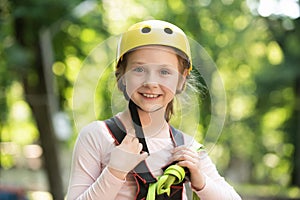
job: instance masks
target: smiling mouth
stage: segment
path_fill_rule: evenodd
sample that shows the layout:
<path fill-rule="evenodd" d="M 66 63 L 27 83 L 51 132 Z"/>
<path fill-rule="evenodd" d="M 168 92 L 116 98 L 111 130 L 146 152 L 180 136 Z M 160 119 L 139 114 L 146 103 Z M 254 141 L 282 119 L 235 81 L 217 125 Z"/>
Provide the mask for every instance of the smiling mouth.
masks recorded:
<path fill-rule="evenodd" d="M 151 94 L 141 93 L 142 96 L 149 98 L 156 98 L 160 96 L 159 94 Z"/>

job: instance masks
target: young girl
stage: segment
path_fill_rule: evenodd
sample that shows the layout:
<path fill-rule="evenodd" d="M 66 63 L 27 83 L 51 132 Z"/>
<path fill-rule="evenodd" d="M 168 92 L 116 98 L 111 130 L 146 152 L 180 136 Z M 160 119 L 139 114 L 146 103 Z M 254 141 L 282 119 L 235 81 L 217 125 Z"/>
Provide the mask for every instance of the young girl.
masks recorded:
<path fill-rule="evenodd" d="M 176 95 L 184 90 L 186 80 L 192 68 L 190 48 L 187 38 L 183 31 L 172 24 L 157 20 L 151 20 L 138 23 L 129 28 L 122 36 L 118 45 L 116 75 L 118 86 L 128 101 L 128 109 L 118 114 L 109 120 L 92 122 L 81 130 L 73 152 L 73 160 L 67 199 L 101 199 L 105 200 L 114 199 L 120 200 L 143 199 L 187 199 L 186 185 L 188 185 L 201 200 L 234 199 L 241 199 L 232 187 L 220 176 L 211 160 L 205 151 L 199 151 L 201 145 L 191 137 L 171 127 L 168 123 L 173 113 L 173 100 Z"/>

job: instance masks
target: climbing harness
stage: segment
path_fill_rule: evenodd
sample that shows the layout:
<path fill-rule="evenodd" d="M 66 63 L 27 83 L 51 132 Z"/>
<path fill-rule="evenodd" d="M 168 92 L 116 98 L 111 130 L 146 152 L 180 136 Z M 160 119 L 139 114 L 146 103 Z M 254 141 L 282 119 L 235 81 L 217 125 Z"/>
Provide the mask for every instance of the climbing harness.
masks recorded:
<path fill-rule="evenodd" d="M 135 199 L 143 199 L 150 200 L 159 199 L 163 200 L 168 199 L 182 199 L 183 187 L 183 183 L 185 180 L 186 173 L 185 169 L 173 163 L 165 169 L 163 175 L 157 178 L 154 177 L 148 168 L 146 162 L 142 161 L 143 162 L 139 163 L 133 171 L 133 175 L 136 181 L 137 185 L 137 193 Z M 123 125 L 117 117 L 112 117 L 112 118 L 105 120 L 105 122 L 117 145 L 119 145 L 122 141 L 126 135 L 125 129 Z M 136 135 L 141 143 L 143 144 L 143 151 L 149 152 L 145 139 L 140 120 L 137 111 L 137 106 L 130 99 L 129 105 L 129 109 L 131 113 L 134 126 L 135 127 Z M 173 141 L 177 147 L 184 144 L 183 134 L 178 130 L 171 126 L 170 127 L 170 133 Z"/>

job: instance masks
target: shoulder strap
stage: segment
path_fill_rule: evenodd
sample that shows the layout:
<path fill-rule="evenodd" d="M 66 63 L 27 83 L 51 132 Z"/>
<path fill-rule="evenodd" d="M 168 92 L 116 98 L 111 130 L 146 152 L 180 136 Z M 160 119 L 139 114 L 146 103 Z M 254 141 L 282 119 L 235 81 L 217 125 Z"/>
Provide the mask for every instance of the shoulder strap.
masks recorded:
<path fill-rule="evenodd" d="M 170 126 L 171 130 L 171 135 L 173 138 L 172 137 L 173 141 L 177 144 L 175 145 L 178 146 L 184 145 L 184 138 L 183 133 L 179 130 L 175 128 L 172 126 Z"/>
<path fill-rule="evenodd" d="M 117 145 L 121 143 L 126 135 L 125 129 L 123 125 L 118 118 L 114 116 L 115 117 L 105 120 L 105 122 L 111 134 L 114 138 Z M 145 162 L 146 161 L 142 161 L 134 170 L 135 172 L 148 183 L 151 183 L 156 181 L 156 180 L 149 171 L 149 170 Z M 170 126 L 171 136 L 176 146 L 180 146 L 184 144 L 184 142 L 183 133 L 177 129 L 172 126 Z"/>
<path fill-rule="evenodd" d="M 112 118 L 105 120 L 105 122 L 115 140 L 117 144 L 120 144 L 123 140 L 126 135 L 125 129 L 122 123 L 114 116 Z M 184 142 L 183 133 L 179 130 L 175 128 L 172 126 L 170 126 L 171 131 L 171 135 L 173 140 L 176 144 L 176 146 L 180 146 L 184 144 Z"/>
<path fill-rule="evenodd" d="M 125 129 L 123 125 L 116 116 L 112 117 L 112 118 L 105 120 L 105 122 L 111 134 L 114 138 L 117 145 L 121 143 L 126 135 Z M 145 161 L 142 161 L 142 162 L 138 164 L 134 170 L 138 175 L 141 178 L 147 183 L 152 183 L 158 181 L 153 176 L 149 170 Z"/>
<path fill-rule="evenodd" d="M 115 139 L 115 143 L 118 145 L 122 142 L 126 135 L 125 129 L 122 123 L 114 116 L 115 117 L 113 117 L 109 119 L 105 120 L 105 122 L 111 134 L 114 138 Z"/>

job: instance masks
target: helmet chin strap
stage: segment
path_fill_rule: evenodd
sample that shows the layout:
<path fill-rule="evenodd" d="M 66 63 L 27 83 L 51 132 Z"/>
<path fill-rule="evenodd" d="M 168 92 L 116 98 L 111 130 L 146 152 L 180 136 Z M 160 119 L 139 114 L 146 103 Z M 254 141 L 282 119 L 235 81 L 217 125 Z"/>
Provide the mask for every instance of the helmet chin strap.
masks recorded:
<path fill-rule="evenodd" d="M 129 102 L 129 109 L 131 116 L 132 120 L 136 135 L 139 140 L 140 143 L 143 144 L 143 148 L 142 151 L 149 153 L 149 150 L 146 143 L 145 137 L 142 126 L 138 112 L 138 109 L 141 109 L 141 110 L 146 112 L 151 113 L 155 112 L 164 108 L 163 106 L 162 106 L 158 108 L 153 111 L 147 111 L 143 110 L 142 108 L 137 105 L 130 99 Z"/>
<path fill-rule="evenodd" d="M 140 119 L 137 108 L 138 107 L 130 98 L 129 103 L 129 109 L 133 123 L 133 124 L 135 131 L 137 137 L 140 143 L 143 144 L 143 148 L 142 151 L 147 152 L 149 155 L 149 151 L 146 142 Z"/>

